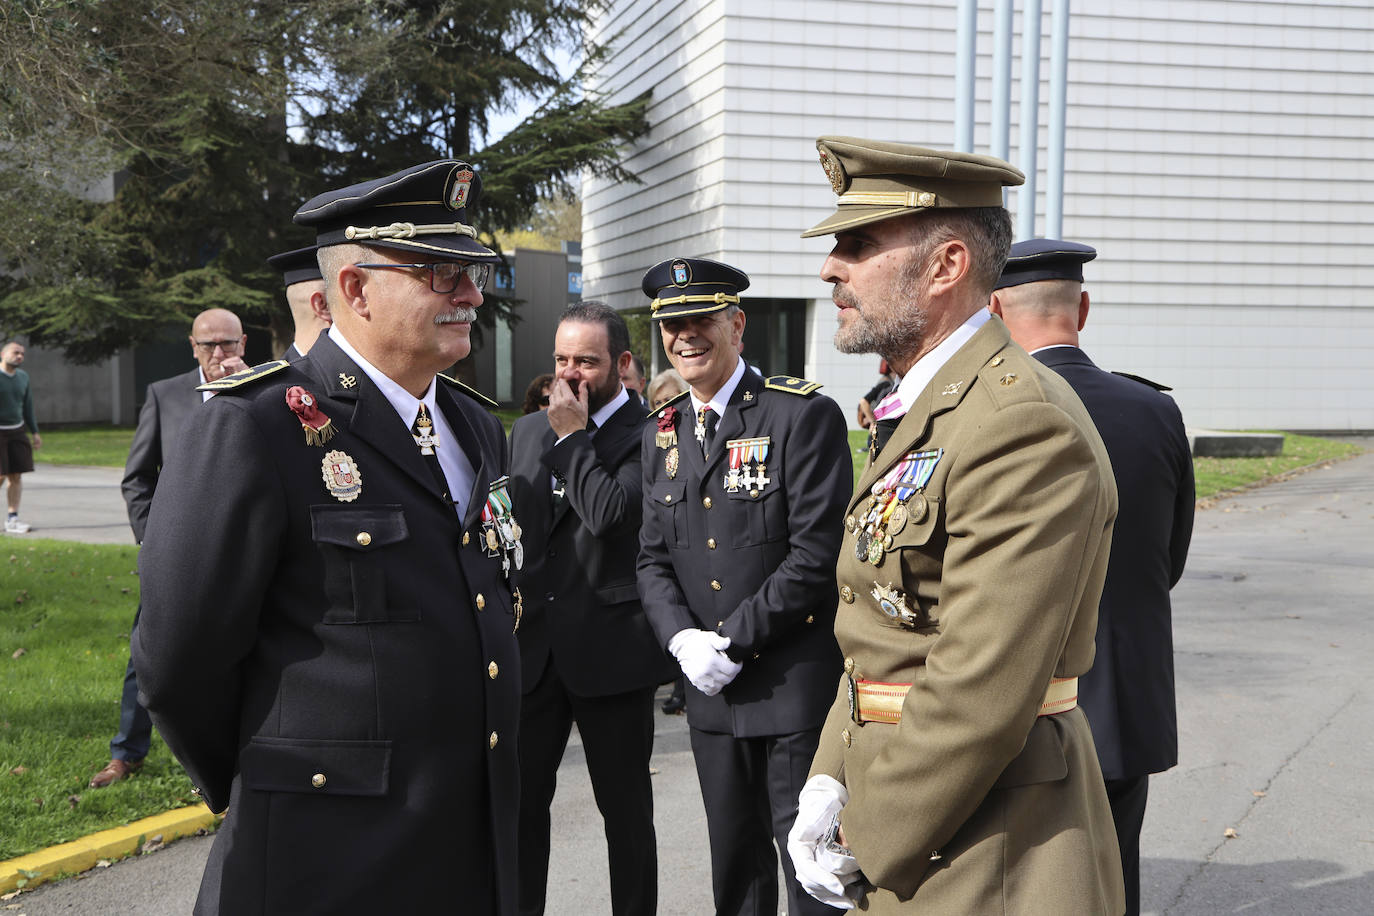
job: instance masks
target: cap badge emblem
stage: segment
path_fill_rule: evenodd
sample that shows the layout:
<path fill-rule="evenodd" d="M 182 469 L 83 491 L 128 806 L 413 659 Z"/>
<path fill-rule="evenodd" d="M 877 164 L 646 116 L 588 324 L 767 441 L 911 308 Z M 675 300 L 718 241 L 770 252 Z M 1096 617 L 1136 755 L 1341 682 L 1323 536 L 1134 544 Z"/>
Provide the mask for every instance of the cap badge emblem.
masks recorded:
<path fill-rule="evenodd" d="M 672 263 L 671 268 L 672 282 L 679 287 L 684 287 L 690 283 L 691 277 L 691 272 L 690 267 L 685 261 L 679 260 Z"/>
<path fill-rule="evenodd" d="M 845 176 L 842 166 L 831 157 L 825 150 L 819 152 L 820 162 L 833 190 L 837 195 L 843 193 L 845 186 Z"/>
<path fill-rule="evenodd" d="M 460 166 L 455 168 L 448 178 L 448 185 L 445 197 L 445 204 L 451 210 L 460 210 L 466 206 L 469 193 L 474 174 L 470 168 Z"/>

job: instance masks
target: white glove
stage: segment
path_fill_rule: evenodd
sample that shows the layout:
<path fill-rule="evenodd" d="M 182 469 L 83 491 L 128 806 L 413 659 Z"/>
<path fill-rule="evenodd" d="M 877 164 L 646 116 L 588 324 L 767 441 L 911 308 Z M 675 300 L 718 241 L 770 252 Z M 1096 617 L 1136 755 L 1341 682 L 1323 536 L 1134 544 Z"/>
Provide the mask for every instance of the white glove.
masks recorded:
<path fill-rule="evenodd" d="M 708 630 L 690 628 L 679 631 L 668 643 L 668 650 L 677 660 L 683 673 L 694 686 L 707 696 L 714 696 L 732 681 L 742 669 L 742 664 L 731 660 L 723 651 L 731 645 L 729 638 Z"/>
<path fill-rule="evenodd" d="M 853 909 L 864 892 L 857 859 L 829 836 L 848 798 L 847 788 L 830 776 L 819 774 L 810 778 L 799 795 L 798 814 L 788 835 L 787 850 L 793 864 L 798 882 L 815 899 L 830 906 L 845 910 Z"/>

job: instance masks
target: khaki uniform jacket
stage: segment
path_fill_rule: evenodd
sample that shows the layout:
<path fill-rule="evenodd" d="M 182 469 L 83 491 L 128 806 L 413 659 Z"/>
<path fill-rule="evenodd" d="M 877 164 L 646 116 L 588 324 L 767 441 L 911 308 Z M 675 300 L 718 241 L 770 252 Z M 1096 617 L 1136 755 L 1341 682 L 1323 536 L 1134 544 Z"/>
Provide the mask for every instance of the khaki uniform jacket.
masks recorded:
<path fill-rule="evenodd" d="M 1001 320 L 992 318 L 940 369 L 862 477 L 850 504 L 838 567 L 841 598 L 835 633 L 854 679 L 910 684 L 899 724 L 853 721 L 846 675 L 825 725 L 812 772 L 829 774 L 846 785 L 850 797 L 840 816 L 847 840 L 872 888 L 863 904 L 869 912 L 939 914 L 1121 914 L 1125 905 L 1113 824 L 1087 722 L 1080 709 L 1036 718 L 1051 678 L 1080 676 L 1092 665 L 1097 604 L 1104 580 L 1117 501 L 1109 461 L 1085 409 L 1063 380 L 1013 345 Z M 909 517 L 878 566 L 855 556 L 857 528 L 875 483 L 913 450 L 944 449 L 926 486 L 908 501 Z M 898 594 L 909 615 L 888 616 L 873 593 Z"/>

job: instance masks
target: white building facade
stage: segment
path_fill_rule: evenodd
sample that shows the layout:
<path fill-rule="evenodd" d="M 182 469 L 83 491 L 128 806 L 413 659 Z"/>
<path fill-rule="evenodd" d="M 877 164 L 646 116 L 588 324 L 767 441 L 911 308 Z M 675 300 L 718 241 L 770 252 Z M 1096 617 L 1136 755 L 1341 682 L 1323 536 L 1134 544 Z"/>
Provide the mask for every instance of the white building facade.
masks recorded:
<path fill-rule="evenodd" d="M 1193 428 L 1374 431 L 1374 184 L 1366 176 L 1374 159 L 1374 8 L 1365 0 L 1119 0 L 1074 5 L 1070 24 L 1063 236 L 1100 250 L 1085 272 L 1093 305 L 1082 345 L 1101 367 L 1133 372 L 1168 384 Z M 588 177 L 583 184 L 584 293 L 627 309 L 648 305 L 638 286 L 645 268 L 667 257 L 698 256 L 726 261 L 748 272 L 746 347 L 763 370 L 813 378 L 852 415 L 854 404 L 877 378 L 877 357 L 839 355 L 832 346 L 835 307 L 818 271 L 832 240 L 798 237 L 832 210 L 834 198 L 817 160 L 813 140 L 820 135 L 846 135 L 953 148 L 957 0 L 613 0 L 595 37 L 614 46 L 598 87 L 618 102 L 651 90 L 650 133 L 629 150 L 624 164 L 645 182 L 637 186 Z M 979 3 L 975 152 L 988 152 L 994 4 Z M 1018 160 L 1022 3 L 1016 3 L 1010 160 Z M 1042 215 L 1049 91 L 1042 84 L 1038 164 Z M 1049 6 L 1041 27 L 1042 81 L 1050 74 Z M 1024 203 L 1011 193 L 1012 216 Z"/>

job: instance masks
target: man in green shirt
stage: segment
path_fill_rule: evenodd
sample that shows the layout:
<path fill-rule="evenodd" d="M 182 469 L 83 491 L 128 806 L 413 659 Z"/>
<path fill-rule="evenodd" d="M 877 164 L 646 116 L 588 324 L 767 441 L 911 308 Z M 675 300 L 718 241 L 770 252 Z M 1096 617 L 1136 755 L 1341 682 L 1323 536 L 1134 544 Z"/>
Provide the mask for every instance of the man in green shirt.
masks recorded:
<path fill-rule="evenodd" d="M 41 437 L 37 426 L 28 374 L 20 368 L 24 360 L 25 347 L 13 340 L 0 349 L 0 474 L 8 485 L 8 512 L 4 532 L 11 534 L 25 534 L 31 527 L 18 519 L 18 512 L 22 488 L 21 475 L 34 470 L 33 449 L 41 446 Z"/>

